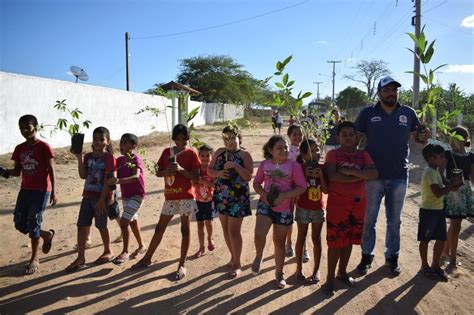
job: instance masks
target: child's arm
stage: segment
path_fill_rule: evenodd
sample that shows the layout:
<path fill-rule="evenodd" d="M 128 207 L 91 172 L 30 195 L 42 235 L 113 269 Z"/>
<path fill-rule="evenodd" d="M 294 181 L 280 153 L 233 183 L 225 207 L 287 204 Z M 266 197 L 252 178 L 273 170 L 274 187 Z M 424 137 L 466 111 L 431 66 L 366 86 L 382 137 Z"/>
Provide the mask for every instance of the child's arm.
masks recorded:
<path fill-rule="evenodd" d="M 86 177 L 86 173 L 85 169 L 84 164 L 82 153 L 72 153 L 76 156 L 78 163 L 78 172 L 81 179 L 85 179 Z M 72 151 L 72 148 L 71 149 Z"/>
<path fill-rule="evenodd" d="M 326 175 L 323 169 L 319 168 L 320 169 L 319 176 L 320 181 L 321 185 L 321 191 L 326 194 L 329 192 L 328 187 L 326 179 Z"/>
<path fill-rule="evenodd" d="M 331 163 L 327 163 L 325 164 L 325 168 L 328 178 L 329 182 L 333 181 L 343 183 L 351 183 L 355 182 L 360 181 L 360 178 L 355 177 L 355 176 L 343 174 L 343 173 L 338 171 L 337 168 L 336 164 Z"/>
<path fill-rule="evenodd" d="M 233 168 L 237 171 L 240 176 L 244 181 L 248 182 L 252 179 L 253 167 L 253 161 L 251 156 L 248 152 L 244 151 L 241 151 L 241 155 L 244 165 L 245 166 L 241 166 L 241 165 L 231 161 L 226 162 L 224 165 L 224 169 L 227 170 Z"/>
<path fill-rule="evenodd" d="M 262 183 L 256 183 L 254 180 L 253 185 L 254 190 L 259 196 L 260 194 L 260 199 L 267 205 L 269 205 L 267 198 L 268 193 L 263 189 Z"/>
<path fill-rule="evenodd" d="M 211 180 L 207 180 L 200 176 L 199 175 L 199 180 L 197 182 L 205 186 L 210 187 L 214 187 L 215 184 L 215 180 L 213 179 Z"/>
<path fill-rule="evenodd" d="M 4 169 L 4 170 L 1 175 L 2 176 L 7 179 L 8 178 L 11 176 L 16 177 L 20 176 L 21 174 L 21 165 L 19 161 L 15 161 L 14 168 L 12 169 Z"/>
<path fill-rule="evenodd" d="M 113 171 L 109 173 L 105 174 L 103 184 L 103 188 L 98 202 L 96 206 L 96 210 L 99 215 L 108 213 L 107 212 L 106 205 L 106 199 L 110 191 L 109 185 L 108 185 L 107 181 L 107 177 L 114 177 Z"/>
<path fill-rule="evenodd" d="M 57 203 L 56 186 L 56 179 L 54 162 L 54 158 L 50 158 L 47 162 L 48 172 L 50 178 L 51 184 L 51 189 L 50 202 L 51 206 L 53 206 Z"/>
<path fill-rule="evenodd" d="M 133 172 L 132 176 L 122 178 L 114 177 L 111 178 L 107 180 L 107 184 L 110 185 L 115 185 L 119 184 L 119 185 L 131 183 L 139 181 L 140 176 L 141 172 L 140 169 L 135 167 L 134 169 L 133 167 Z"/>
<path fill-rule="evenodd" d="M 354 177 L 358 180 L 362 179 L 363 180 L 372 180 L 377 178 L 378 176 L 378 172 L 374 165 L 359 170 L 357 169 L 341 168 L 340 167 L 339 172 L 345 175 Z"/>
<path fill-rule="evenodd" d="M 433 193 L 437 198 L 440 198 L 445 195 L 451 191 L 452 191 L 455 186 L 450 183 L 447 184 L 447 185 L 442 188 L 441 188 L 439 184 L 431 184 L 430 186 L 431 190 Z"/>
<path fill-rule="evenodd" d="M 199 180 L 199 174 L 197 169 L 192 171 L 188 171 L 183 168 L 178 164 L 178 167 L 176 172 L 180 173 L 182 175 L 188 179 L 192 180 L 194 181 Z"/>

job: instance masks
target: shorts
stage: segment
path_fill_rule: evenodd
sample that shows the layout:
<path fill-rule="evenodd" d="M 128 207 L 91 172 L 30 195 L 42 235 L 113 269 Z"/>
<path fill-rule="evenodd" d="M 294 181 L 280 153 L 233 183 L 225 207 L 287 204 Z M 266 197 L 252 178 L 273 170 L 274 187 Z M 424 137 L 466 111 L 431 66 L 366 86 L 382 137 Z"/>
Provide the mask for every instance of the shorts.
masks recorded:
<path fill-rule="evenodd" d="M 321 223 L 325 222 L 325 217 L 324 210 L 308 210 L 303 208 L 297 207 L 296 210 L 295 216 L 295 220 L 297 223 L 306 224 L 317 223 Z"/>
<path fill-rule="evenodd" d="M 134 196 L 130 198 L 122 198 L 123 212 L 121 218 L 129 221 L 133 221 L 137 219 L 138 217 L 138 210 L 139 210 L 141 206 L 143 201 L 143 197 L 139 196 Z"/>
<path fill-rule="evenodd" d="M 417 237 L 418 241 L 423 241 L 438 240 L 443 241 L 447 240 L 447 231 L 445 210 L 432 210 L 428 209 L 420 208 L 419 216 L 418 233 Z"/>
<path fill-rule="evenodd" d="M 198 211 L 196 214 L 196 221 L 198 221 L 213 220 L 215 213 L 214 207 L 212 201 L 206 202 L 204 202 L 196 201 L 197 205 Z"/>
<path fill-rule="evenodd" d="M 327 240 L 328 248 L 343 248 L 352 245 L 360 245 L 361 243 L 366 205 L 366 198 L 360 197 L 349 197 L 334 193 L 330 193 L 328 196 L 326 217 L 327 225 Z"/>
<path fill-rule="evenodd" d="M 36 239 L 40 238 L 41 225 L 43 218 L 43 213 L 48 203 L 50 195 L 50 192 L 45 191 L 21 189 L 18 195 L 14 213 L 14 218 L 15 228 L 23 234 L 29 234 L 29 238 Z"/>
<path fill-rule="evenodd" d="M 282 125 L 282 123 L 276 123 L 276 127 L 279 129 L 281 129 Z"/>
<path fill-rule="evenodd" d="M 278 212 L 274 211 L 267 205 L 263 202 L 259 200 L 258 202 L 256 215 L 259 215 L 266 216 L 272 219 L 273 224 L 288 226 L 292 225 L 293 221 L 293 215 L 292 211 L 284 212 Z"/>
<path fill-rule="evenodd" d="M 103 214 L 97 216 L 96 210 L 96 206 L 98 202 L 99 198 L 83 198 L 81 204 L 77 224 L 78 227 L 87 227 L 92 225 L 92 220 L 95 219 L 95 228 L 102 229 L 107 227 L 107 219 L 108 215 L 107 211 Z"/>
<path fill-rule="evenodd" d="M 162 210 L 161 214 L 164 215 L 190 215 L 196 213 L 198 210 L 196 202 L 194 199 L 182 199 L 178 200 L 165 200 Z"/>

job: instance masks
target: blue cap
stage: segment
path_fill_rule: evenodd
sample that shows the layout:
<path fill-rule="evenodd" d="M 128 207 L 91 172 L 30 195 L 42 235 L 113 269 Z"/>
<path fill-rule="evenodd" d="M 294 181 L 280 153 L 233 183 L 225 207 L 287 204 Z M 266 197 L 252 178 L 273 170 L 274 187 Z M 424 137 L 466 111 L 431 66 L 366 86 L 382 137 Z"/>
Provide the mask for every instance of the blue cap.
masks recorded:
<path fill-rule="evenodd" d="M 377 90 L 380 91 L 381 89 L 382 88 L 392 83 L 394 83 L 399 87 L 401 87 L 401 84 L 391 77 L 390 76 L 386 76 L 381 78 L 378 84 L 378 86 Z"/>

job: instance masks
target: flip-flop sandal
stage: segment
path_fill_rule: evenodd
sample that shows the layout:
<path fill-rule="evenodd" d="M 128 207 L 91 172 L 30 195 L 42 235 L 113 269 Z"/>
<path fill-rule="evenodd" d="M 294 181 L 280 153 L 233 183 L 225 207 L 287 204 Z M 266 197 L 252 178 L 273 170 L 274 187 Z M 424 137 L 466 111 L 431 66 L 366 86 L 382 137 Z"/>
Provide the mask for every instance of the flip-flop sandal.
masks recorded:
<path fill-rule="evenodd" d="M 78 271 L 84 268 L 85 268 L 85 263 L 81 263 L 83 264 L 70 265 L 67 267 L 65 269 L 66 272 L 70 273 Z"/>
<path fill-rule="evenodd" d="M 233 279 L 238 277 L 241 273 L 242 270 L 239 267 L 238 269 L 232 270 L 229 271 L 229 277 Z"/>
<path fill-rule="evenodd" d="M 144 262 L 140 261 L 138 262 L 131 267 L 130 270 L 137 270 L 147 268 L 152 264 L 150 263 L 148 264 Z"/>
<path fill-rule="evenodd" d="M 179 267 L 178 271 L 175 274 L 175 280 L 178 281 L 183 279 L 186 275 L 186 269 L 183 267 Z"/>
<path fill-rule="evenodd" d="M 199 250 L 195 255 L 193 255 L 194 259 L 195 257 L 196 259 L 201 257 L 204 256 L 204 251 Z"/>
<path fill-rule="evenodd" d="M 120 266 L 124 264 L 125 262 L 129 260 L 129 256 L 127 255 L 120 255 L 116 257 L 113 261 L 114 264 Z"/>
<path fill-rule="evenodd" d="M 138 256 L 146 253 L 147 249 L 148 248 L 142 247 L 144 248 L 139 248 L 137 249 L 131 254 L 129 258 L 132 259 L 136 258 Z"/>
<path fill-rule="evenodd" d="M 305 276 L 301 274 L 295 274 L 295 278 L 297 283 L 300 284 L 306 284 L 308 282 Z"/>
<path fill-rule="evenodd" d="M 51 237 L 48 241 L 43 243 L 42 250 L 42 251 L 44 254 L 48 254 L 51 249 L 52 245 L 52 241 L 55 235 L 55 231 L 52 229 L 51 229 L 48 231 L 52 233 Z"/>
<path fill-rule="evenodd" d="M 99 257 L 94 263 L 97 265 L 101 265 L 109 262 L 113 260 L 111 256 L 107 257 Z"/>
<path fill-rule="evenodd" d="M 39 263 L 34 262 L 30 262 L 30 263 L 26 265 L 25 271 L 24 274 L 27 275 L 31 275 L 38 271 L 39 267 Z"/>
<path fill-rule="evenodd" d="M 330 296 L 333 296 L 335 293 L 334 284 L 332 283 L 328 283 L 326 282 L 322 287 L 323 292 L 324 292 Z"/>
<path fill-rule="evenodd" d="M 319 277 L 317 274 L 314 274 L 308 278 L 308 282 L 311 284 L 316 284 L 320 282 L 320 278 Z"/>
<path fill-rule="evenodd" d="M 339 280 L 340 280 L 350 287 L 355 287 L 356 285 L 356 280 L 353 278 L 347 275 L 348 276 L 342 277 L 337 276 L 336 278 Z"/>
<path fill-rule="evenodd" d="M 213 251 L 216 247 L 214 243 L 210 243 L 207 248 L 208 248 L 209 251 Z"/>

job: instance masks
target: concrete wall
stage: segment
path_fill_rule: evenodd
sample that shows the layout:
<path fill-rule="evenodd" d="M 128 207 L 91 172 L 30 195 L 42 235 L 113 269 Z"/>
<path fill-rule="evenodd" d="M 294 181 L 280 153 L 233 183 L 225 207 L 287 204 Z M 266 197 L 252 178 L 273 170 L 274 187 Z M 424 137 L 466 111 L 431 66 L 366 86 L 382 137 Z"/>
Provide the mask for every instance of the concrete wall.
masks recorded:
<path fill-rule="evenodd" d="M 122 134 L 126 132 L 134 133 L 139 136 L 149 134 L 152 130 L 161 131 L 171 130 L 173 125 L 171 110 L 172 101 L 160 96 L 156 96 L 78 83 L 0 72 L 0 154 L 12 152 L 15 146 L 24 141 L 18 129 L 18 118 L 25 114 L 34 114 L 43 125 L 54 126 L 58 118 L 71 118 L 66 115 L 57 111 L 53 107 L 57 100 L 65 99 L 68 106 L 72 108 L 79 108 L 83 113 L 81 118 L 88 119 L 92 122 L 91 128 L 84 130 L 86 142 L 91 142 L 93 129 L 99 126 L 105 126 L 110 130 L 112 139 L 119 139 Z M 210 124 L 214 122 L 243 117 L 243 111 L 231 105 L 211 104 L 189 101 L 189 110 L 201 105 L 199 113 L 193 121 L 195 126 Z M 52 127 L 47 127 L 42 134 L 47 142 L 54 147 L 66 146 L 70 144 L 70 135 L 66 132 L 58 132 L 51 136 L 48 130 Z M 147 106 L 160 108 L 164 111 L 157 118 L 149 113 L 135 114 Z"/>

